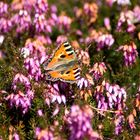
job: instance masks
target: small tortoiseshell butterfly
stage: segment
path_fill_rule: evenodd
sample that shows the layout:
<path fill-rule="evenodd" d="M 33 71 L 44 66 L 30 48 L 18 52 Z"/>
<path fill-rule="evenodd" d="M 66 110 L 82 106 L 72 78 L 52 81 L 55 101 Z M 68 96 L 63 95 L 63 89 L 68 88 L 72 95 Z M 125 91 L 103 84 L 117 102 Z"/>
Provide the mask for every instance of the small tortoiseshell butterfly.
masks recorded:
<path fill-rule="evenodd" d="M 80 77 L 80 69 L 78 63 L 78 59 L 77 61 L 76 55 L 72 47 L 68 42 L 64 42 L 58 47 L 52 56 L 44 65 L 44 69 L 45 69 L 47 73 L 46 76 L 47 80 L 55 81 L 60 80 L 66 82 L 73 83 L 77 81 Z"/>

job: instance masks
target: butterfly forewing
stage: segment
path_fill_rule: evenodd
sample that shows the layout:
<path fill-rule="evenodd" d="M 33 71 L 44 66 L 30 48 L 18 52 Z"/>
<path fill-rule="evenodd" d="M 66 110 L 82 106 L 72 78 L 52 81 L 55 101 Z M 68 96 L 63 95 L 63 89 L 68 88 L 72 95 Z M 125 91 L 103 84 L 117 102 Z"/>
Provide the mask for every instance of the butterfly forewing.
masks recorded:
<path fill-rule="evenodd" d="M 80 75 L 80 70 L 79 66 L 77 62 L 76 55 L 72 47 L 68 42 L 65 42 L 61 44 L 57 49 L 48 62 L 44 64 L 44 69 L 48 71 L 47 74 L 48 76 L 49 74 L 49 78 L 47 79 L 54 81 L 59 80 L 69 82 L 71 83 L 77 81 L 75 80 L 79 79 Z"/>

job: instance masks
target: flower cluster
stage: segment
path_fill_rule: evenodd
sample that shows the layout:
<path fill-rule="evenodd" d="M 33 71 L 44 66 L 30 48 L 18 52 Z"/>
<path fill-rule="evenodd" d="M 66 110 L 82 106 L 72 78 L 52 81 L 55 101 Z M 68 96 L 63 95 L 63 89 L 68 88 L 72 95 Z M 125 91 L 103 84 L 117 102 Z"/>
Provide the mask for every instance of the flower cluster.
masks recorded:
<path fill-rule="evenodd" d="M 53 133 L 47 129 L 41 130 L 41 128 L 37 127 L 35 131 L 35 137 L 39 140 L 53 140 L 54 138 Z"/>
<path fill-rule="evenodd" d="M 50 106 L 50 103 L 52 103 L 56 101 L 60 104 L 60 103 L 64 103 L 65 105 L 66 101 L 66 97 L 62 94 L 61 96 L 60 90 L 57 83 L 52 84 L 54 85 L 49 85 L 48 83 L 47 88 L 44 94 L 44 96 L 46 104 Z M 63 85 L 64 90 L 65 89 L 65 85 Z"/>
<path fill-rule="evenodd" d="M 82 17 L 83 20 L 87 21 L 88 25 L 90 25 L 94 23 L 97 19 L 98 11 L 98 7 L 96 3 L 85 3 L 82 9 L 75 7 L 74 11 L 75 9 L 75 14 L 78 19 L 79 17 L 79 21 Z"/>
<path fill-rule="evenodd" d="M 28 31 L 30 28 L 32 23 L 31 18 L 28 12 L 29 11 L 24 10 L 20 10 L 19 13 L 16 14 L 11 18 L 12 24 L 16 26 L 16 32 L 19 33 L 23 33 L 24 31 Z"/>
<path fill-rule="evenodd" d="M 21 53 L 25 59 L 24 61 L 24 65 L 25 67 L 28 71 L 29 76 L 27 76 L 31 79 L 34 78 L 37 82 L 42 76 L 40 65 L 47 59 L 46 52 L 46 50 L 43 43 L 38 39 L 37 39 L 33 41 L 30 39 L 28 39 L 25 44 L 25 46 L 21 49 Z M 44 43 L 46 43 L 45 41 Z"/>
<path fill-rule="evenodd" d="M 70 130 L 71 131 L 70 138 L 68 139 L 73 140 L 80 140 L 86 138 L 90 140 L 97 139 L 101 139 L 101 137 L 98 133 L 94 132 L 91 125 L 91 121 L 93 117 L 93 113 L 89 106 L 84 106 L 80 108 L 78 105 L 73 105 L 71 108 L 70 112 L 67 114 L 66 119 L 67 122 Z"/>
<path fill-rule="evenodd" d="M 131 5 L 131 4 L 130 0 L 106 0 L 107 4 L 110 6 L 114 5 L 112 4 L 116 2 L 117 2 L 118 5 L 122 5 L 123 6 L 127 5 Z"/>
<path fill-rule="evenodd" d="M 106 71 L 107 70 L 106 66 L 104 62 L 99 62 L 101 63 L 95 63 L 93 67 L 90 71 L 90 73 L 93 73 L 93 76 L 95 80 L 99 80 L 103 75 Z"/>
<path fill-rule="evenodd" d="M 97 44 L 97 51 L 99 51 L 107 46 L 109 48 L 113 45 L 114 41 L 115 41 L 112 35 L 110 34 L 103 34 L 99 36 L 95 39 L 95 41 Z"/>
<path fill-rule="evenodd" d="M 125 106 L 126 96 L 126 92 L 124 88 L 120 88 L 120 86 L 115 84 L 114 85 L 110 85 L 108 82 L 104 81 L 103 81 L 101 85 L 96 87 L 95 94 L 94 92 L 97 101 L 98 103 L 97 107 L 102 110 L 100 111 L 103 112 L 109 109 L 113 109 L 114 108 L 116 110 L 123 110 L 123 109 Z"/>
<path fill-rule="evenodd" d="M 140 13 L 140 7 L 138 6 L 137 6 L 132 10 L 134 11 L 128 10 L 130 11 L 121 12 L 120 15 L 117 26 L 117 30 L 120 31 L 122 30 L 122 27 L 125 22 L 127 24 L 127 28 L 126 31 L 129 32 L 134 32 L 136 28 L 137 27 L 133 24 L 140 22 L 140 15 L 139 17 Z"/>
<path fill-rule="evenodd" d="M 0 2 L 0 16 L 4 16 L 3 15 L 8 13 L 8 5 L 6 3 L 2 2 Z"/>
<path fill-rule="evenodd" d="M 132 42 L 128 45 L 123 45 L 119 47 L 118 51 L 123 51 L 124 61 L 125 65 L 128 66 L 129 66 L 135 63 L 136 61 L 137 55 L 138 57 L 137 47 L 134 42 Z"/>
<path fill-rule="evenodd" d="M 16 92 L 9 94 L 11 95 L 9 95 L 4 99 L 7 100 L 9 102 L 10 106 L 10 107 L 14 107 L 15 105 L 15 107 L 20 109 L 20 110 L 24 115 L 27 111 L 28 113 L 28 111 L 31 106 L 31 102 L 34 97 L 34 92 L 32 91 L 30 82 L 28 78 L 21 74 L 16 74 L 13 80 L 13 90 Z M 22 91 L 19 89 L 21 88 L 17 88 L 21 85 L 19 84 L 23 85 L 22 84 L 24 85 L 24 90 Z"/>

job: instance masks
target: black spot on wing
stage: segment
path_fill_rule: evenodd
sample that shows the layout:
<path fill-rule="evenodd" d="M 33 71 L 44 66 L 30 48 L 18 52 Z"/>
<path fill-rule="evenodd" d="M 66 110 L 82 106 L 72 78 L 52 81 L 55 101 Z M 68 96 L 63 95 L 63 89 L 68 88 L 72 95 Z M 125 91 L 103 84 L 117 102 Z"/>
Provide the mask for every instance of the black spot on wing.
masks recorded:
<path fill-rule="evenodd" d="M 67 54 L 69 55 L 69 56 L 73 54 L 75 52 L 71 52 Z"/>
<path fill-rule="evenodd" d="M 78 69 L 73 73 L 75 74 L 80 73 L 80 69 Z"/>
<path fill-rule="evenodd" d="M 71 47 L 65 50 L 68 51 L 66 52 L 73 51 Z"/>
<path fill-rule="evenodd" d="M 70 72 L 71 71 L 67 71 L 66 74 L 69 74 Z"/>
<path fill-rule="evenodd" d="M 64 47 L 66 47 L 70 46 L 68 42 L 65 42 L 64 45 Z"/>
<path fill-rule="evenodd" d="M 61 55 L 60 58 L 65 58 L 67 56 L 65 55 Z"/>
<path fill-rule="evenodd" d="M 75 79 L 79 79 L 80 78 L 80 74 L 79 74 L 75 76 L 74 75 Z"/>

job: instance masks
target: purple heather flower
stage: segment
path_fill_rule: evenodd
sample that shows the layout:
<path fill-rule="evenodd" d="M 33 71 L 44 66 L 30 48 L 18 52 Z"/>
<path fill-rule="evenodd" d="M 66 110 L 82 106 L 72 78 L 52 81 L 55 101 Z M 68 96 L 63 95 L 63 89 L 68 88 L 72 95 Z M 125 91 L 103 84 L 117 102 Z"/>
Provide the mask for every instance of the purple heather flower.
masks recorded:
<path fill-rule="evenodd" d="M 17 88 L 17 84 L 21 83 L 22 84 L 25 86 L 26 90 L 31 89 L 31 84 L 28 78 L 26 77 L 22 74 L 18 73 L 19 74 L 16 74 L 13 80 L 13 81 L 12 85 L 14 90 L 18 89 Z"/>
<path fill-rule="evenodd" d="M 0 18 L 0 33 L 3 32 L 1 33 L 6 33 L 10 31 L 11 30 L 13 26 L 11 20 L 4 18 Z"/>
<path fill-rule="evenodd" d="M 70 29 L 70 26 L 72 22 L 72 19 L 69 17 L 65 15 L 60 15 L 58 18 L 58 25 L 60 30 L 64 29 L 66 31 Z"/>
<path fill-rule="evenodd" d="M 51 13 L 57 13 L 57 9 L 56 5 L 51 5 L 50 8 Z"/>
<path fill-rule="evenodd" d="M 99 80 L 103 75 L 106 71 L 107 67 L 106 69 L 106 66 L 104 62 L 99 62 L 101 63 L 95 63 L 93 67 L 90 71 L 91 74 L 92 72 L 95 80 Z"/>
<path fill-rule="evenodd" d="M 116 85 L 111 85 L 107 82 L 103 81 L 102 84 L 102 85 L 96 87 L 95 93 L 96 99 L 98 103 L 98 108 L 103 110 L 112 109 L 114 108 L 118 110 L 122 110 L 125 106 L 126 96 L 126 92 L 124 88 L 120 88 L 120 86 L 115 84 Z M 100 111 L 103 112 L 105 111 Z"/>
<path fill-rule="evenodd" d="M 2 2 L 0 2 L 0 17 L 4 16 L 3 15 L 8 13 L 8 5 L 6 3 Z"/>
<path fill-rule="evenodd" d="M 36 0 L 35 7 L 34 6 L 35 12 L 40 14 L 48 12 L 48 4 L 46 0 Z"/>
<path fill-rule="evenodd" d="M 21 109 L 21 110 L 24 115 L 27 111 L 28 113 L 28 111 L 31 106 L 31 100 L 28 96 L 28 95 L 23 93 L 20 91 L 19 90 L 17 94 L 14 94 L 12 93 L 5 98 L 8 102 L 9 100 L 9 103 L 11 107 L 15 106 L 17 108 Z"/>
<path fill-rule="evenodd" d="M 39 109 L 37 112 L 38 116 L 41 116 L 39 117 L 43 116 L 43 112 L 42 109 Z"/>
<path fill-rule="evenodd" d="M 17 27 L 16 31 L 18 32 L 16 33 L 22 33 L 20 32 L 28 31 L 31 25 L 31 21 L 32 23 L 31 18 L 30 16 L 26 10 L 20 10 L 18 14 L 14 15 L 15 16 L 11 18 L 13 19 L 11 19 L 13 24 L 15 24 Z"/>
<path fill-rule="evenodd" d="M 40 80 L 40 79 L 42 76 L 40 65 L 39 60 L 36 58 L 29 58 L 29 57 L 24 60 L 24 65 L 27 70 L 28 70 L 28 74 L 30 74 L 28 76 L 31 80 L 33 77 L 36 81 Z"/>
<path fill-rule="evenodd" d="M 68 124 L 70 131 L 71 131 L 69 140 L 80 140 L 86 138 L 90 140 L 97 139 L 101 137 L 98 135 L 96 135 L 98 137 L 94 137 L 95 135 L 93 136 L 93 134 L 94 130 L 93 132 L 91 121 L 93 117 L 93 113 L 91 109 L 90 110 L 89 106 L 84 106 L 80 108 L 78 105 L 73 105 L 71 108 L 70 112 L 66 115 L 66 120 Z"/>
<path fill-rule="evenodd" d="M 43 43 L 41 44 L 47 45 L 51 45 L 52 43 L 52 41 L 50 37 L 48 36 L 44 36 L 38 35 L 34 37 L 41 42 Z"/>
<path fill-rule="evenodd" d="M 45 49 L 44 45 L 46 42 L 45 38 L 40 38 L 36 37 L 37 39 L 33 41 L 31 39 L 27 39 L 25 45 L 21 50 L 21 54 L 26 58 L 29 56 L 33 58 L 37 58 L 38 59 L 40 64 L 41 64 L 47 59 L 46 56 L 46 47 Z"/>
<path fill-rule="evenodd" d="M 85 88 L 86 88 L 90 85 L 89 84 L 88 80 L 84 78 L 80 78 L 77 83 L 77 85 L 80 89 Z"/>
<path fill-rule="evenodd" d="M 49 130 L 47 129 L 41 130 L 38 126 L 35 131 L 35 137 L 39 140 L 54 140 L 54 138 L 53 133 Z"/>
<path fill-rule="evenodd" d="M 114 0 L 114 2 L 117 1 L 117 4 L 120 5 L 124 6 L 125 5 L 130 5 L 131 4 L 130 0 Z"/>
<path fill-rule="evenodd" d="M 107 30 L 111 30 L 110 20 L 107 16 L 105 19 L 104 17 L 104 24 Z"/>
<path fill-rule="evenodd" d="M 116 51 L 123 51 L 124 61 L 125 65 L 128 66 L 129 66 L 135 63 L 136 61 L 137 55 L 138 57 L 137 47 L 133 41 L 130 45 L 126 45 L 120 46 L 118 50 Z"/>
<path fill-rule="evenodd" d="M 127 26 L 126 31 L 129 32 L 134 32 L 134 31 L 136 28 L 137 27 L 133 24 L 136 23 L 140 22 L 140 15 L 139 17 L 140 13 L 140 7 L 136 6 L 133 10 L 134 11 L 128 10 L 130 11 L 121 12 L 118 22 L 117 26 L 117 30 L 120 31 L 121 31 L 122 25 L 125 23 L 127 23 Z"/>
<path fill-rule="evenodd" d="M 105 47 L 106 46 L 110 47 L 109 48 L 113 45 L 115 40 L 114 39 L 112 35 L 110 34 L 101 34 L 103 35 L 99 35 L 95 40 L 95 41 L 97 44 L 97 50 L 99 51 Z"/>
<path fill-rule="evenodd" d="M 56 40 L 56 44 L 58 44 L 59 45 L 68 40 L 68 38 L 64 35 L 59 35 Z"/>
<path fill-rule="evenodd" d="M 66 102 L 66 97 L 62 94 L 61 96 L 59 88 L 57 83 L 52 84 L 54 85 L 49 85 L 48 83 L 47 88 L 47 92 L 44 93 L 45 101 L 47 105 L 51 105 L 49 104 L 52 103 L 56 101 L 60 104 L 63 103 L 65 104 Z"/>
<path fill-rule="evenodd" d="M 140 21 L 140 6 L 135 6 L 133 12 L 134 12 L 134 16 L 136 20 L 136 21 Z"/>
<path fill-rule="evenodd" d="M 118 135 L 122 132 L 122 124 L 124 121 L 124 116 L 120 114 L 118 115 L 117 116 L 117 120 L 116 118 L 114 122 L 115 124 L 115 134 Z"/>
<path fill-rule="evenodd" d="M 52 27 L 49 25 L 47 20 L 44 14 L 40 14 L 36 13 L 34 19 L 34 21 L 33 22 L 37 33 L 43 32 L 47 33 L 45 32 L 50 33 L 52 32 Z"/>
<path fill-rule="evenodd" d="M 5 37 L 3 36 L 5 35 L 0 35 L 0 46 L 3 42 Z"/>
<path fill-rule="evenodd" d="M 13 140 L 20 140 L 20 139 L 19 135 L 15 132 L 13 135 Z"/>
<path fill-rule="evenodd" d="M 9 103 L 11 107 L 16 106 L 16 107 L 21 109 L 22 113 L 24 114 L 28 111 L 31 106 L 31 101 L 34 97 L 34 93 L 31 89 L 31 85 L 29 79 L 23 75 L 18 73 L 19 74 L 16 74 L 13 80 L 12 86 L 15 91 L 15 93 L 12 93 L 5 98 L 8 102 L 9 100 Z M 23 84 L 25 89 L 24 92 L 24 93 L 18 89 L 18 84 Z"/>
<path fill-rule="evenodd" d="M 43 39 L 45 38 L 38 38 L 40 39 L 37 39 L 33 41 L 30 40 L 32 39 L 28 39 L 25 44 L 25 48 L 24 46 L 21 50 L 21 53 L 25 59 L 24 61 L 24 65 L 27 70 L 28 70 L 28 75 L 29 73 L 28 77 L 31 79 L 34 78 L 37 82 L 42 76 L 41 69 L 40 65 L 47 59 L 46 52 L 46 47 L 45 49 L 44 45 L 46 42 L 47 41 Z M 41 43 L 41 39 L 44 41 L 42 42 Z"/>

